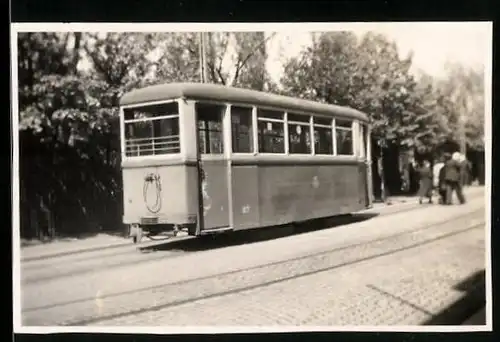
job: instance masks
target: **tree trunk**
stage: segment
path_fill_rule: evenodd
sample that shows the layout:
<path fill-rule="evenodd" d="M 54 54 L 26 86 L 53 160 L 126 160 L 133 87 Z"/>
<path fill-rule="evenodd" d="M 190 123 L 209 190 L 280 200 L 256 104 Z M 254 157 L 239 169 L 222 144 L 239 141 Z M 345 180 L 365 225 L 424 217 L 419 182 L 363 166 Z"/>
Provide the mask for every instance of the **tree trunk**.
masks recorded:
<path fill-rule="evenodd" d="M 81 42 L 82 34 L 81 32 L 76 32 L 74 35 L 74 40 L 75 38 L 74 45 L 72 63 L 72 70 L 73 74 L 77 74 L 77 67 L 79 60 L 79 55 Z"/>
<path fill-rule="evenodd" d="M 384 149 L 380 146 L 379 152 L 379 156 L 377 165 L 378 167 L 378 171 L 380 178 L 381 199 L 384 203 L 387 199 L 387 191 L 385 177 L 385 173 L 383 165 L 384 157 Z"/>

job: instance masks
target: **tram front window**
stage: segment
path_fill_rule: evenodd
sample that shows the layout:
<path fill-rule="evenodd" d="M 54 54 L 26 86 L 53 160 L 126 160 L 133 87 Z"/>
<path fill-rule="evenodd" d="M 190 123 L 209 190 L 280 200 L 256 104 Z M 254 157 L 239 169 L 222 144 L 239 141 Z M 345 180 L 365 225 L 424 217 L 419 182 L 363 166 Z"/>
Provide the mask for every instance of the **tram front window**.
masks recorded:
<path fill-rule="evenodd" d="M 174 154 L 180 152 L 179 126 L 178 106 L 177 102 L 162 104 L 145 106 L 123 109 L 124 117 L 125 153 L 127 157 L 153 155 Z"/>

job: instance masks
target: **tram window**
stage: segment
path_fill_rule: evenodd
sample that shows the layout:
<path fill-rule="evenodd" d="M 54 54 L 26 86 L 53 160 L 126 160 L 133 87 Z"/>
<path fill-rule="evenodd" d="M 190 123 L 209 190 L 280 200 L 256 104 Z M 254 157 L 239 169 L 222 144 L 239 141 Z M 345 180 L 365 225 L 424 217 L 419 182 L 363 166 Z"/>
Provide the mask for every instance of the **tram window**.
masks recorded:
<path fill-rule="evenodd" d="M 231 106 L 231 113 L 232 135 L 232 148 L 233 152 L 238 153 L 248 153 L 253 152 L 253 135 L 252 112 L 252 108 L 247 107 Z"/>
<path fill-rule="evenodd" d="M 125 151 L 126 156 L 141 156 L 180 153 L 179 127 L 177 102 L 170 103 L 151 106 L 144 106 L 124 109 Z"/>
<path fill-rule="evenodd" d="M 226 106 L 221 105 L 203 104 L 196 104 L 198 126 L 199 148 L 200 153 L 205 154 L 221 154 L 224 152 L 223 145 L 223 126 L 222 121 Z"/>
<path fill-rule="evenodd" d="M 289 150 L 290 154 L 311 154 L 311 136 L 309 120 L 310 120 L 310 116 L 293 114 L 288 113 L 288 128 Z"/>
<path fill-rule="evenodd" d="M 320 155 L 332 155 L 333 153 L 332 125 L 332 119 L 316 117 L 314 117 L 314 125 L 315 147 L 315 154 Z"/>
<path fill-rule="evenodd" d="M 284 113 L 282 112 L 265 110 L 258 110 L 258 140 L 259 152 L 264 153 L 277 153 L 281 154 L 285 152 L 284 119 Z"/>
<path fill-rule="evenodd" d="M 333 155 L 333 147 L 332 132 L 331 128 L 322 127 L 318 127 L 314 126 L 315 138 L 315 154 L 322 155 Z"/>
<path fill-rule="evenodd" d="M 352 121 L 346 120 L 336 120 L 335 124 L 336 126 L 336 137 L 337 155 L 354 155 L 353 136 L 352 125 Z"/>

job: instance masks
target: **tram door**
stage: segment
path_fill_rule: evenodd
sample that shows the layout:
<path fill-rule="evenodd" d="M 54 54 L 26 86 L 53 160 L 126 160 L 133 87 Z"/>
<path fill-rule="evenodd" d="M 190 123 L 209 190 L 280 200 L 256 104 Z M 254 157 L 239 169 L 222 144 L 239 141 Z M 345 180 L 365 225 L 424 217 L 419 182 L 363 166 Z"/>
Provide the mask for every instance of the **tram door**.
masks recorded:
<path fill-rule="evenodd" d="M 229 176 L 229 166 L 226 156 L 226 148 L 224 138 L 224 118 L 226 106 L 210 104 L 196 103 L 197 129 L 198 161 L 199 182 L 200 186 L 199 209 L 202 230 L 207 231 L 214 229 L 222 229 L 230 227 L 229 215 L 230 215 L 228 186 L 230 181 Z"/>

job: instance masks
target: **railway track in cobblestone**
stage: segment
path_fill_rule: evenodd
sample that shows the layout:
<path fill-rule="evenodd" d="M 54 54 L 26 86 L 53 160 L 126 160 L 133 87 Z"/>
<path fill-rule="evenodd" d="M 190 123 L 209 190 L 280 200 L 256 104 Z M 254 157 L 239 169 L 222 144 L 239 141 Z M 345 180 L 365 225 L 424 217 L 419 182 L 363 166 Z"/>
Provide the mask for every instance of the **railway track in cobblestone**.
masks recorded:
<path fill-rule="evenodd" d="M 374 214 L 369 210 L 364 213 L 349 215 L 350 216 L 325 219 L 329 224 L 318 227 L 314 224 L 322 220 L 314 220 L 293 226 L 263 228 L 247 231 L 236 232 L 208 239 L 199 239 L 193 238 L 169 242 L 165 244 L 139 247 L 140 253 L 134 253 L 137 248 L 116 251 L 105 249 L 93 254 L 85 253 L 76 255 L 67 261 L 66 265 L 58 265 L 57 269 L 53 272 L 37 274 L 36 270 L 41 269 L 46 265 L 52 265 L 56 260 L 26 263 L 22 264 L 22 272 L 29 272 L 35 269 L 35 273 L 22 278 L 22 283 L 26 285 L 31 284 L 37 284 L 66 277 L 81 275 L 104 270 L 141 264 L 164 259 L 180 257 L 188 253 L 200 252 L 232 246 L 258 242 L 327 229 L 333 225 L 338 226 L 355 223 L 363 220 Z M 396 207 L 388 212 L 383 212 L 376 217 L 388 217 L 398 214 L 407 213 L 424 208 L 418 205 L 408 207 Z M 480 196 L 470 196 L 470 201 Z M 81 268 L 78 263 L 82 264 Z"/>
<path fill-rule="evenodd" d="M 62 277 L 78 275 L 122 266 L 147 262 L 181 256 L 188 252 L 197 252 L 237 245 L 275 239 L 330 228 L 329 226 L 315 227 L 314 223 L 322 220 L 313 220 L 293 226 L 261 228 L 247 231 L 235 232 L 215 237 L 209 240 L 205 239 L 190 238 L 170 241 L 163 244 L 157 244 L 136 247 L 128 246 L 111 246 L 97 250 L 83 251 L 75 253 L 69 256 L 70 270 L 65 273 L 61 268 L 58 274 L 27 277 L 23 280 L 23 284 L 34 284 L 57 279 Z M 386 217 L 394 215 L 423 209 L 423 205 L 416 205 L 387 207 L 376 217 Z M 22 272 L 38 269 L 52 263 L 59 256 L 22 261 Z M 366 219 L 366 215 L 373 215 L 374 210 L 368 210 L 364 212 L 343 217 L 333 218 L 335 226 L 353 223 Z M 159 250 L 164 251 L 168 250 L 170 254 L 153 255 Z M 472 200 L 478 198 L 481 194 L 474 194 L 468 199 Z M 83 263 L 87 266 L 78 269 L 78 263 Z M 122 256 L 128 256 L 127 261 L 121 260 Z M 106 258 L 114 258 L 107 261 Z M 138 249 L 139 253 L 135 253 Z"/>
<path fill-rule="evenodd" d="M 477 216 L 485 210 L 477 209 L 464 214 L 387 236 L 381 238 L 331 249 L 327 249 L 303 256 L 207 276 L 163 284 L 150 287 L 110 294 L 98 299 L 106 303 L 98 313 L 95 312 L 95 297 L 81 299 L 44 306 L 25 308 L 22 313 L 28 318 L 41 312 L 72 307 L 57 323 L 64 325 L 92 325 L 133 315 L 143 314 L 212 298 L 221 297 L 294 279 L 353 265 L 391 255 L 484 227 L 484 219 Z M 155 297 L 153 305 L 144 302 L 144 297 L 150 295 Z"/>

